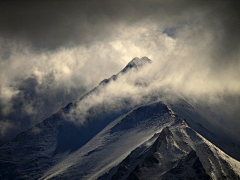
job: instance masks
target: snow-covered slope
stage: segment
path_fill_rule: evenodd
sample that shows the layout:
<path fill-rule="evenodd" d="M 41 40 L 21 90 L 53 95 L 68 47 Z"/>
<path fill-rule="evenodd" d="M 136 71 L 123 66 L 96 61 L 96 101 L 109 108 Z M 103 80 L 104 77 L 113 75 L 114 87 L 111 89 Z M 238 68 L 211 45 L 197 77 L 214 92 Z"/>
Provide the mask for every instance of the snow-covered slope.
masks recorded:
<path fill-rule="evenodd" d="M 147 141 L 135 149 L 120 163 L 98 179 L 240 179 L 240 163 L 227 155 L 214 145 L 200 135 L 189 127 L 186 122 L 181 119 L 176 118 L 174 123 L 163 129 L 160 133 L 156 134 Z"/>
<path fill-rule="evenodd" d="M 177 179 L 188 176 L 198 179 L 216 179 L 228 177 L 234 179 L 239 178 L 239 162 L 221 151 L 219 147 L 232 156 L 239 157 L 240 146 L 234 145 L 224 135 L 220 136 L 222 131 L 217 132 L 214 122 L 210 123 L 208 118 L 216 118 L 210 112 L 207 119 L 200 107 L 193 107 L 190 102 L 177 95 L 178 101 L 174 102 L 162 98 L 155 98 L 159 95 L 164 98 L 164 94 L 155 93 L 143 98 L 139 101 L 132 103 L 132 97 L 118 97 L 109 102 L 105 101 L 94 101 L 102 95 L 110 92 L 105 92 L 109 85 L 120 87 L 121 77 L 128 77 L 152 62 L 146 57 L 141 58 L 134 58 L 122 71 L 108 79 L 104 80 L 95 88 L 75 102 L 69 104 L 58 112 L 26 132 L 20 134 L 10 142 L 0 148 L 0 179 L 96 179 L 101 175 L 100 179 L 124 179 L 128 178 L 133 179 L 154 179 L 158 178 L 167 179 Z M 132 83 L 137 86 L 142 86 L 139 82 Z M 97 102 L 89 107 L 89 102 Z M 122 106 L 114 106 L 119 103 Z"/>
<path fill-rule="evenodd" d="M 182 118 L 186 120 L 189 125 L 196 131 L 202 135 L 210 141 L 228 154 L 229 154 L 236 159 L 240 160 L 240 132 L 233 133 L 230 129 L 226 129 L 230 126 L 225 124 L 225 120 L 219 112 L 215 112 L 207 105 L 203 103 L 199 102 L 195 102 L 191 100 L 181 97 L 178 101 L 172 102 L 168 102 L 170 101 L 165 102 L 172 110 Z M 237 123 L 237 118 L 236 121 Z"/>
<path fill-rule="evenodd" d="M 172 117 L 172 113 L 167 106 L 159 102 L 153 104 L 142 106 L 133 110 L 112 122 L 104 129 L 90 141 L 81 148 L 57 164 L 52 168 L 44 174 L 43 178 L 47 179 L 53 177 L 53 173 L 56 178 L 64 179 L 75 178 L 81 177 L 83 179 L 96 178 L 103 172 L 107 170 L 114 165 L 120 161 L 132 150 L 140 144 L 145 141 L 156 132 L 161 130 L 174 122 L 174 117 Z M 69 167 L 66 169 L 62 169 L 62 167 Z"/>

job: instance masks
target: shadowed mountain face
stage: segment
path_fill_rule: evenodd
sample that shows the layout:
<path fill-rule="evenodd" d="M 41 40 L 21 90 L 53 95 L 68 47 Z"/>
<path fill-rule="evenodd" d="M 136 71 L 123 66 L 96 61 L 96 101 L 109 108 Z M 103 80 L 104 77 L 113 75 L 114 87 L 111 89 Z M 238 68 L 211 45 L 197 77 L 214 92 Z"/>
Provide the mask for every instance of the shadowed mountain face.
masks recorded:
<path fill-rule="evenodd" d="M 220 139 L 212 132 L 201 125 L 203 121 L 200 114 L 192 108 L 191 113 L 184 107 L 190 107 L 187 101 L 183 100 L 179 101 L 180 105 L 164 102 L 152 95 L 143 99 L 136 104 L 131 97 L 125 98 L 117 98 L 110 102 L 104 101 L 88 106 L 87 100 L 97 98 L 108 88 L 110 84 L 114 86 L 118 85 L 122 77 L 129 77 L 151 63 L 152 61 L 146 57 L 141 58 L 134 58 L 122 71 L 108 79 L 103 80 L 98 86 L 75 102 L 71 103 L 57 113 L 53 115 L 29 130 L 20 134 L 10 142 L 0 148 L 0 179 L 104 179 L 227 179 L 238 179 L 240 172 L 240 163 L 223 152 L 216 146 L 220 145 L 223 149 L 227 146 L 226 151 L 231 152 L 235 151 L 224 138 Z M 132 83 L 137 86 L 143 86 L 141 84 L 134 82 Z M 121 104 L 121 106 L 113 106 L 116 104 Z M 182 116 L 187 120 L 182 120 Z M 211 142 L 216 142 L 215 146 Z M 164 96 L 163 93 L 158 96 Z M 235 148 L 239 148 L 236 144 Z M 205 137 L 211 140 L 210 142 Z"/>

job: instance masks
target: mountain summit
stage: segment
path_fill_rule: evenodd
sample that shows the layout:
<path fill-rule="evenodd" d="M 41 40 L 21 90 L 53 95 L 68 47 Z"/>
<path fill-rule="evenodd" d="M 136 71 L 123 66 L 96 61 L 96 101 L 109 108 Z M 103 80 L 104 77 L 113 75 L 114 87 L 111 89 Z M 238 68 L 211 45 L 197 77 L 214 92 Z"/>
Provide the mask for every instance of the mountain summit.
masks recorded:
<path fill-rule="evenodd" d="M 147 64 L 152 63 L 152 59 L 151 61 L 148 57 L 145 56 L 141 58 L 136 57 L 131 61 L 127 64 L 127 66 L 120 72 L 124 72 L 128 71 L 128 70 L 133 68 L 138 69 L 142 67 Z"/>
<path fill-rule="evenodd" d="M 136 57 L 132 59 L 133 60 L 129 62 L 118 74 L 114 75 L 107 79 L 105 79 L 99 83 L 101 84 L 99 85 L 104 85 L 110 82 L 110 81 L 114 81 L 117 80 L 117 79 L 120 74 L 124 74 L 130 71 L 138 70 L 136 71 L 138 71 L 145 66 L 153 62 L 149 58 L 145 56 L 141 58 Z"/>

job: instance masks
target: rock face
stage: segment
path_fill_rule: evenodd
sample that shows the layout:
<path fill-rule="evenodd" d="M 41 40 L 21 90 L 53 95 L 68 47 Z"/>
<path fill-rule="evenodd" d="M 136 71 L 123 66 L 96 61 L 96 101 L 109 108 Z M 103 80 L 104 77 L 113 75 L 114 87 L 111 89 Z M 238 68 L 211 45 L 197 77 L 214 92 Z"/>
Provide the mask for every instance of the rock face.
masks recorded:
<path fill-rule="evenodd" d="M 217 136 L 201 125 L 202 119 L 192 107 L 185 101 L 181 101 L 180 105 L 171 105 L 151 95 L 145 98 L 149 101 L 140 102 L 131 106 L 131 98 L 119 98 L 114 101 L 115 104 L 121 104 L 121 108 L 115 108 L 112 103 L 110 106 L 105 102 L 95 104 L 89 108 L 86 107 L 91 99 L 98 98 L 100 93 L 104 93 L 109 84 L 114 83 L 116 86 L 120 77 L 131 75 L 152 62 L 149 58 L 145 57 L 141 58 L 134 58 L 122 71 L 108 79 L 101 82 L 98 86 L 75 102 L 71 103 L 64 108 L 41 123 L 29 130 L 20 134 L 10 142 L 0 147 L 0 179 L 115 179 L 129 179 L 133 180 L 148 179 L 239 179 L 240 169 L 240 163 L 223 152 L 215 145 L 204 137 L 212 138 L 215 142 L 229 145 L 224 139 L 217 139 Z M 144 85 L 138 82 L 132 82 L 138 86 Z M 198 124 L 194 123 L 193 119 L 198 119 Z M 175 108 L 179 113 L 174 112 L 171 107 Z M 185 121 L 179 116 L 184 115 Z M 231 148 L 229 152 L 235 151 Z M 192 115 L 189 119 L 187 115 Z M 76 109 L 81 112 L 75 112 Z M 84 113 L 84 122 L 82 119 Z M 78 121 L 83 122 L 77 124 Z M 202 132 L 201 136 L 198 132 Z"/>
<path fill-rule="evenodd" d="M 212 178 L 206 173 L 206 172 L 199 158 L 194 150 L 192 150 L 192 151 L 181 159 L 179 161 L 176 166 L 171 169 L 163 175 L 162 174 L 162 179 L 200 179 L 207 180 Z"/>

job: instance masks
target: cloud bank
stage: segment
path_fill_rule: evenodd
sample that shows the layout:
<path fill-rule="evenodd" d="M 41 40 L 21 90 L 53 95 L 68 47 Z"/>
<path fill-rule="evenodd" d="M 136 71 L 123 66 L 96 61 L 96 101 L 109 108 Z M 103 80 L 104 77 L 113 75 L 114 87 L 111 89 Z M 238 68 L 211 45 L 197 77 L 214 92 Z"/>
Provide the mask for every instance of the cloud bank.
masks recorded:
<path fill-rule="evenodd" d="M 18 133 L 29 128 L 60 109 L 68 103 L 77 99 L 94 87 L 102 80 L 111 76 L 121 70 L 132 58 L 146 56 L 154 61 L 154 65 L 133 78 L 146 79 L 152 82 L 149 89 L 139 88 L 128 85 L 122 79 L 121 87 L 113 87 L 108 92 L 116 93 L 114 97 L 136 97 L 133 102 L 154 89 L 172 89 L 187 96 L 199 98 L 205 97 L 212 102 L 224 101 L 225 96 L 230 97 L 234 105 L 228 108 L 234 113 L 239 104 L 235 97 L 239 97 L 240 87 L 239 79 L 240 75 L 240 35 L 239 15 L 238 10 L 239 2 L 213 1 L 181 1 L 131 1 L 44 1 L 40 3 L 35 1 L 28 2 L 0 1 L 0 14 L 0 79 L 1 83 L 0 106 L 0 139 L 4 141 L 12 138 Z M 98 96 L 94 102 L 105 100 L 104 96 Z"/>

